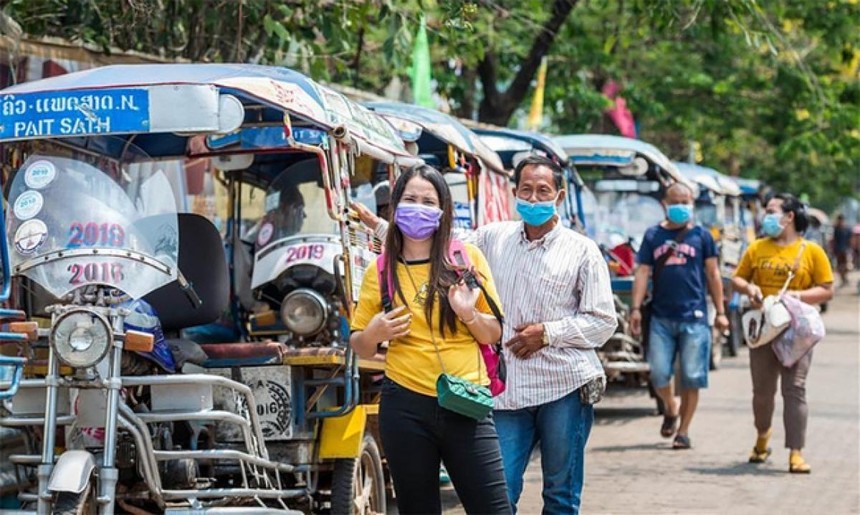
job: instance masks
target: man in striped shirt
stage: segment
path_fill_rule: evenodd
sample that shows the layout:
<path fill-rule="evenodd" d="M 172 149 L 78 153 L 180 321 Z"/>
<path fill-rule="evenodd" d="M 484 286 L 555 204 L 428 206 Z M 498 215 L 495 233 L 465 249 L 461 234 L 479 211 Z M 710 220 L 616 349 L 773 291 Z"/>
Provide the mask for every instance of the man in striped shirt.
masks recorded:
<path fill-rule="evenodd" d="M 564 201 L 564 173 L 559 165 L 546 157 L 532 156 L 520 161 L 514 173 L 517 210 L 524 221 L 493 223 L 458 237 L 479 247 L 488 260 L 506 315 L 503 331 L 504 354 L 507 365 L 506 391 L 496 398 L 495 416 L 511 503 L 515 508 L 523 488 L 523 476 L 534 448 L 540 444 L 543 481 L 544 513 L 574 514 L 579 512 L 584 475 L 584 451 L 593 421 L 593 405 L 582 402 L 581 394 L 606 379 L 596 351 L 613 334 L 617 323 L 608 268 L 596 243 L 561 225 L 555 207 Z M 386 227 L 363 215 L 363 220 L 382 234 Z"/>
<path fill-rule="evenodd" d="M 520 162 L 514 172 L 516 205 L 523 222 L 502 222 L 481 227 L 468 238 L 483 251 L 490 265 L 506 315 L 503 336 L 507 372 L 506 391 L 496 398 L 495 418 L 512 505 L 516 506 L 523 487 L 523 476 L 534 448 L 540 444 L 543 481 L 543 513 L 564 514 L 579 512 L 584 474 L 584 454 L 593 419 L 593 405 L 582 402 L 580 390 L 591 382 L 605 380 L 603 369 L 595 351 L 613 334 L 617 323 L 608 268 L 601 252 L 593 241 L 561 225 L 555 208 L 564 201 L 564 173 L 553 160 L 533 155 Z"/>

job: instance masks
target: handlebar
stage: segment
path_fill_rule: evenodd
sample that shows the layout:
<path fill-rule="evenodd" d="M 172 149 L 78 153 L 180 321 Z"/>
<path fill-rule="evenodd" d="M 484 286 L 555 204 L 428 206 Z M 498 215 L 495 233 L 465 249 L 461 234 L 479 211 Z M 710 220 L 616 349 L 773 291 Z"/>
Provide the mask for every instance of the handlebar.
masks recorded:
<path fill-rule="evenodd" d="M 17 392 L 23 373 L 23 368 L 26 363 L 26 358 L 18 357 L 0 356 L 0 367 L 6 367 L 13 366 L 14 368 L 10 386 L 4 390 L 0 390 L 0 400 L 8 399 L 14 396 Z"/>
<path fill-rule="evenodd" d="M 198 308 L 204 303 L 196 291 L 192 283 L 187 280 L 180 270 L 178 272 L 177 279 L 181 289 L 185 294 L 194 309 Z"/>

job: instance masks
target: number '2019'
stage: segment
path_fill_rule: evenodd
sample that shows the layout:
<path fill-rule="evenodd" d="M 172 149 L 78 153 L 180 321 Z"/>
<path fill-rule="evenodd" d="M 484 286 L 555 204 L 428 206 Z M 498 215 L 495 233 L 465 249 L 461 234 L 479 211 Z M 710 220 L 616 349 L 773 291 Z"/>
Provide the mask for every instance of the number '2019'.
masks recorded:
<path fill-rule="evenodd" d="M 286 263 L 290 263 L 294 261 L 306 259 L 314 259 L 318 260 L 323 258 L 325 249 L 323 245 L 315 244 L 317 245 L 303 245 L 290 248 L 287 251 Z"/>
<path fill-rule="evenodd" d="M 123 227 L 117 224 L 112 224 L 104 223 L 100 224 L 92 222 L 86 224 L 75 222 L 70 226 L 69 235 L 68 248 L 75 248 L 83 246 L 121 247 L 124 245 L 125 235 Z"/>

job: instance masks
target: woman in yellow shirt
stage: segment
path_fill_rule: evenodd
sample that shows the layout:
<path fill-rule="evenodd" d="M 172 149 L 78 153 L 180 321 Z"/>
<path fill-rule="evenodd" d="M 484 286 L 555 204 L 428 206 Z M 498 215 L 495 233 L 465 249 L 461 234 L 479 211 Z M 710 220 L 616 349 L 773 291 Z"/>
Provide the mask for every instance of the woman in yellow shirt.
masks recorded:
<path fill-rule="evenodd" d="M 778 194 L 767 202 L 762 228 L 766 236 L 753 242 L 744 254 L 732 280 L 735 288 L 749 296 L 754 308 L 759 308 L 764 297 L 778 294 L 793 270 L 795 274 L 789 285 L 787 293 L 809 304 L 820 304 L 833 298 L 833 274 L 825 251 L 818 245 L 801 237 L 808 225 L 808 218 L 804 206 L 791 194 Z M 777 383 L 780 378 L 784 406 L 785 446 L 790 449 L 789 471 L 793 473 L 809 473 L 812 469 L 800 454 L 805 442 L 808 413 L 806 399 L 805 382 L 812 358 L 811 351 L 790 368 L 782 367 L 769 344 L 750 350 L 750 364 L 753 387 L 753 411 L 758 437 L 748 460 L 752 463 L 763 463 L 771 453 L 768 443 L 772 432 L 771 426 Z"/>
<path fill-rule="evenodd" d="M 385 273 L 391 277 L 390 296 L 394 309 L 387 313 L 383 309 L 375 260 L 367 269 L 352 322 L 351 346 L 362 357 L 374 356 L 380 342 L 389 341 L 379 418 L 380 434 L 394 485 L 400 513 L 440 513 L 439 473 L 440 459 L 444 464 L 467 513 L 511 513 L 497 435 L 491 413 L 480 422 L 439 407 L 436 397 L 436 380 L 443 371 L 475 383 L 490 384 L 478 345 L 498 342 L 502 328 L 479 289 L 471 290 L 461 282 L 446 260 L 451 236 L 453 204 L 448 186 L 439 172 L 427 166 L 419 166 L 404 172 L 394 185 L 391 202 L 394 223 L 388 233 L 385 244 Z M 466 251 L 488 294 L 499 305 L 498 297 L 486 259 L 476 247 L 466 244 Z"/>

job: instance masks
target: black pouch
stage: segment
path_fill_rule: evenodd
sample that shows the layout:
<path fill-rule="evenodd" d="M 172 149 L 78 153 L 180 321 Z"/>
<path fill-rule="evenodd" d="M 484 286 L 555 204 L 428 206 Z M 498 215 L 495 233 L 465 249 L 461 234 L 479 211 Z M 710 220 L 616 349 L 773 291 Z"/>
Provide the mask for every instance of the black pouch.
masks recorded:
<path fill-rule="evenodd" d="M 602 399 L 604 395 L 606 387 L 606 380 L 605 376 L 598 376 L 593 379 L 584 385 L 579 390 L 581 403 L 587 405 L 593 405 L 599 403 Z"/>

